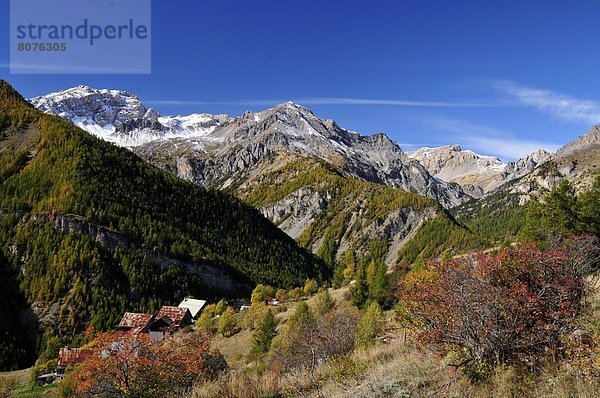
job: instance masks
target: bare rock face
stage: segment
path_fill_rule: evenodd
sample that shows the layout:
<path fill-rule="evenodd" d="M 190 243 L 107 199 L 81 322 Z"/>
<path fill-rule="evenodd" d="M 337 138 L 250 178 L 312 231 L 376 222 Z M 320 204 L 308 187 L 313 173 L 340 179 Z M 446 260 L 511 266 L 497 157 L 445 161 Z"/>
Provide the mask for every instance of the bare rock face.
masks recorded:
<path fill-rule="evenodd" d="M 439 210 L 434 206 L 416 209 L 411 206 L 391 207 L 387 210 L 375 209 L 371 201 L 375 194 L 369 187 L 348 192 L 348 197 L 341 196 L 336 190 L 336 183 L 330 181 L 297 189 L 282 198 L 259 207 L 259 211 L 266 217 L 270 219 L 292 238 L 311 236 L 309 248 L 315 253 L 319 253 L 324 245 L 324 237 L 327 233 L 327 224 L 332 223 L 341 228 L 336 244 L 336 260 L 342 261 L 347 251 L 351 249 L 360 257 L 369 251 L 370 241 L 386 241 L 386 249 L 384 253 L 384 262 L 390 269 L 396 264 L 400 250 L 426 222 L 434 218 Z M 373 216 L 373 212 L 378 212 L 377 217 Z"/>
<path fill-rule="evenodd" d="M 505 169 L 502 174 L 502 177 L 506 180 L 511 180 L 519 177 L 525 174 L 530 172 L 538 166 L 544 163 L 552 158 L 552 154 L 542 149 L 539 150 L 516 161 L 508 163 Z"/>
<path fill-rule="evenodd" d="M 309 187 L 304 187 L 287 196 L 281 201 L 264 206 L 259 209 L 263 215 L 271 220 L 290 236 L 296 240 L 324 209 L 326 204 L 326 199 L 320 193 Z"/>
<path fill-rule="evenodd" d="M 498 157 L 481 155 L 469 150 L 464 150 L 458 145 L 451 145 L 435 148 L 421 148 L 415 151 L 406 153 L 408 156 L 417 160 L 434 176 L 448 182 L 454 182 L 460 184 L 466 193 L 475 198 L 479 198 L 510 181 L 514 180 L 531 172 L 540 165 L 552 159 L 553 155 L 545 150 L 541 149 L 520 159 L 504 164 Z"/>
<path fill-rule="evenodd" d="M 565 157 L 574 155 L 578 152 L 592 149 L 600 145 L 600 124 L 591 129 L 590 131 L 564 146 L 559 149 L 556 153 L 557 158 Z"/>
<path fill-rule="evenodd" d="M 489 186 L 493 179 L 502 173 L 506 166 L 500 159 L 494 156 L 484 156 L 468 150 L 464 150 L 457 144 L 435 148 L 421 148 L 415 151 L 406 153 L 408 156 L 417 160 L 435 177 L 448 182 L 455 182 L 468 189 L 468 193 L 475 197 L 481 196 L 479 190 L 487 191 Z"/>
<path fill-rule="evenodd" d="M 505 167 L 504 163 L 496 157 L 492 156 L 484 156 L 468 150 L 463 150 L 458 144 L 434 148 L 421 148 L 415 151 L 406 153 L 410 157 L 416 159 L 434 176 L 446 181 L 459 182 L 472 176 L 476 178 L 486 173 L 497 173 L 502 171 Z"/>
<path fill-rule="evenodd" d="M 38 108 L 70 120 L 87 131 L 115 144 L 128 147 L 157 165 L 181 177 L 198 184 L 225 188 L 244 180 L 247 175 L 282 152 L 317 157 L 342 169 L 347 175 L 424 195 L 437 200 L 446 207 L 452 207 L 471 199 L 458 184 L 450 184 L 432 176 L 418 161 L 408 158 L 398 145 L 383 134 L 366 136 L 341 128 L 334 121 L 317 118 L 308 108 L 289 102 L 258 113 L 248 112 L 234 119 L 223 115 L 196 114 L 188 116 L 162 117 L 153 110 L 145 108 L 137 96 L 119 91 L 97 90 L 81 86 L 76 88 L 30 100 Z"/>

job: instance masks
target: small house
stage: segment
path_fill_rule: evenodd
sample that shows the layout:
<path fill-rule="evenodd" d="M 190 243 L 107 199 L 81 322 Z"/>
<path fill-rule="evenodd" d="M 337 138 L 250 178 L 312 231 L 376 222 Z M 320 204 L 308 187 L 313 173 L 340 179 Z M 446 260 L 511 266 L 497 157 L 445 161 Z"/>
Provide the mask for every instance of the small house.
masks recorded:
<path fill-rule="evenodd" d="M 172 328 L 181 328 L 188 325 L 192 325 L 192 316 L 188 308 L 183 308 L 171 306 L 163 306 L 156 315 L 155 319 L 160 319 L 166 317 L 172 321 Z"/>
<path fill-rule="evenodd" d="M 126 312 L 123 316 L 120 322 L 115 329 L 129 332 L 135 334 L 146 332 L 150 323 L 154 320 L 154 316 L 151 314 Z"/>
<path fill-rule="evenodd" d="M 94 350 L 90 349 L 78 348 L 73 348 L 65 347 L 60 349 L 58 359 L 57 361 L 56 376 L 57 379 L 64 379 L 65 370 L 70 366 L 74 366 L 82 363 L 86 360 L 90 358 L 94 355 Z"/>
<path fill-rule="evenodd" d="M 174 325 L 174 321 L 166 316 L 164 316 L 159 318 L 157 317 L 150 323 L 147 329 L 150 338 L 154 341 L 162 341 L 165 335 L 174 333 L 177 329 Z"/>
<path fill-rule="evenodd" d="M 177 306 L 180 308 L 187 308 L 190 312 L 192 319 L 194 320 L 198 319 L 199 315 L 206 304 L 206 300 L 200 300 L 187 297 Z"/>

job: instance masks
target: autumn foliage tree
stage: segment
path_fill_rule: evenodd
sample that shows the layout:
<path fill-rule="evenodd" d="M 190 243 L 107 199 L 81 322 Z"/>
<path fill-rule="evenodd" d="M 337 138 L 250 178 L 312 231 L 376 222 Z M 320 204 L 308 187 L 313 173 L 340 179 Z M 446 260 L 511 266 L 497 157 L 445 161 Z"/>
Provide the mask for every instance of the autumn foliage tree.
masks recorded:
<path fill-rule="evenodd" d="M 317 316 L 305 303 L 301 303 L 297 308 L 295 313 L 290 318 L 283 331 L 281 346 L 279 347 L 275 356 L 276 361 L 284 370 L 299 369 L 313 375 L 319 362 L 351 353 L 354 347 L 354 337 L 359 318 L 359 312 L 354 308 L 340 308 L 334 307 L 325 313 Z"/>
<path fill-rule="evenodd" d="M 228 306 L 220 317 L 218 323 L 217 331 L 225 337 L 229 337 L 235 333 L 236 325 L 235 310 L 230 306 Z"/>
<path fill-rule="evenodd" d="M 136 335 L 120 333 L 101 334 L 93 343 L 97 354 L 85 362 L 64 383 L 63 395 L 81 397 L 103 397 L 107 398 L 118 397 L 178 397 L 184 395 L 197 383 L 214 379 L 220 375 L 227 367 L 225 359 L 219 352 L 209 349 L 210 342 L 205 335 L 194 333 L 180 335 L 157 342 L 153 341 L 145 334 Z"/>
<path fill-rule="evenodd" d="M 578 317 L 584 309 L 584 298 L 586 293 L 584 276 L 590 259 L 574 244 L 542 251 L 534 245 L 527 244 L 517 248 L 505 248 L 494 254 L 479 254 L 468 258 L 434 262 L 408 275 L 400 287 L 401 294 L 400 315 L 401 319 L 419 330 L 421 339 L 433 344 L 442 351 L 460 354 L 458 365 L 492 365 L 500 363 L 521 363 L 534 364 L 548 355 L 560 355 L 561 337 L 575 330 Z"/>

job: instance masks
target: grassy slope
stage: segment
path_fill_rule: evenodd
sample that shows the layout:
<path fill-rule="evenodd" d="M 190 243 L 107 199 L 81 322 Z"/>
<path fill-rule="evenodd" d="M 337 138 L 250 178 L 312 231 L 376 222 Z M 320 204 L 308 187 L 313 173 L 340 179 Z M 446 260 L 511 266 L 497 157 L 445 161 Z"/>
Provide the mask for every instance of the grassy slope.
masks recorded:
<path fill-rule="evenodd" d="M 251 331 L 243 331 L 229 338 L 215 337 L 214 346 L 222 351 L 231 367 L 232 377 L 225 379 L 232 397 L 286 396 L 284 392 L 292 393 L 300 389 L 306 397 L 325 396 L 335 398 L 351 397 L 364 398 L 408 397 L 430 397 L 434 396 L 453 397 L 507 398 L 512 397 L 535 398 L 539 397 L 584 398 L 596 398 L 600 389 L 600 380 L 593 379 L 588 382 L 571 376 L 565 369 L 558 370 L 551 367 L 541 370 L 538 374 L 526 373 L 511 367 L 501 367 L 495 370 L 488 381 L 472 384 L 464 374 L 447 365 L 448 361 L 420 344 L 416 344 L 409 333 L 407 342 L 403 341 L 403 328 L 395 321 L 393 312 L 387 312 L 386 331 L 389 338 L 387 343 L 352 353 L 347 359 L 331 363 L 320 364 L 316 372 L 321 389 L 321 396 L 317 393 L 311 380 L 305 373 L 279 375 L 268 368 L 263 372 L 260 362 L 248 361 L 246 357 L 251 341 Z M 338 306 L 350 305 L 348 301 L 348 287 L 330 291 Z M 198 388 L 193 396 L 197 398 L 210 397 L 221 390 L 210 384 Z M 279 331 L 296 308 L 297 303 L 286 303 L 287 310 L 278 314 Z M 597 311 L 600 298 L 597 288 L 592 305 Z M 315 297 L 307 301 L 310 305 Z"/>

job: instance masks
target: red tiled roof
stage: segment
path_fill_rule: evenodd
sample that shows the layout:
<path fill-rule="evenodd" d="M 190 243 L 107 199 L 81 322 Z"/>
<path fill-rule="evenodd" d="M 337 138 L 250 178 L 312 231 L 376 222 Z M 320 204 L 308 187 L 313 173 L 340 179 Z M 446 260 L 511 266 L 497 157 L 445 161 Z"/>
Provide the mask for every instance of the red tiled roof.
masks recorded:
<path fill-rule="evenodd" d="M 172 320 L 176 324 L 180 324 L 189 310 L 186 308 L 182 308 L 171 306 L 163 306 L 159 311 L 157 315 L 156 314 L 156 319 L 159 319 L 163 317 L 166 317 Z"/>
<path fill-rule="evenodd" d="M 125 329 L 131 329 L 136 331 L 140 331 L 149 324 L 153 317 L 151 314 L 135 313 L 126 312 L 117 327 Z"/>
<path fill-rule="evenodd" d="M 60 348 L 57 365 L 62 366 L 71 366 L 82 363 L 87 359 L 93 356 L 94 351 L 92 349 L 74 348 L 70 348 L 66 347 L 64 348 Z"/>

